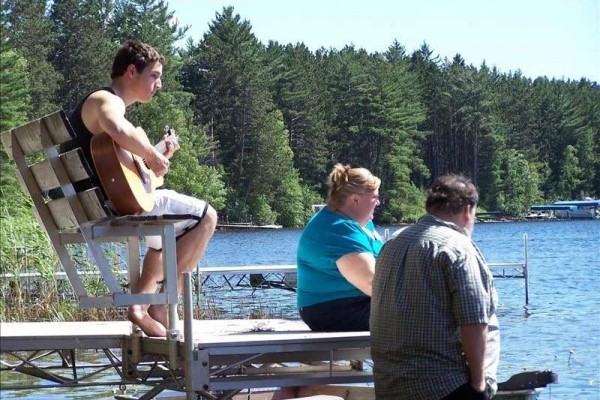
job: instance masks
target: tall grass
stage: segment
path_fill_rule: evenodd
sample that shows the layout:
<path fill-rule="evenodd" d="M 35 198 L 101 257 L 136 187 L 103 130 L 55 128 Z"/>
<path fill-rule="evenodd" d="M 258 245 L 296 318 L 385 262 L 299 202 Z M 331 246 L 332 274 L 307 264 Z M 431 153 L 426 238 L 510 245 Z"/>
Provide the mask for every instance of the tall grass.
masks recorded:
<path fill-rule="evenodd" d="M 4 199 L 0 199 L 0 257 L 0 274 L 12 277 L 0 277 L 0 321 L 13 322 L 38 321 L 126 320 L 126 308 L 89 309 L 80 308 L 75 293 L 67 279 L 57 279 L 56 273 L 64 270 L 48 237 L 38 223 L 29 208 L 22 207 L 7 207 Z M 210 296 L 203 296 L 202 304 L 194 304 L 194 319 L 222 319 L 227 312 L 211 301 Z M 94 272 L 98 269 L 89 259 L 86 246 L 82 244 L 69 245 L 69 252 L 79 272 Z M 107 288 L 99 275 L 86 275 L 82 279 L 90 297 L 107 295 Z M 118 247 L 123 244 L 117 244 L 104 248 L 114 270 L 126 269 L 125 261 L 121 255 L 126 253 Z M 251 318 L 261 318 L 270 317 L 270 313 L 263 307 L 254 305 L 246 317 Z M 198 276 L 193 274 L 193 291 L 197 293 L 202 289 L 199 284 Z M 26 273 L 36 273 L 40 276 L 22 277 Z M 240 304 L 240 309 L 248 309 L 248 304 Z"/>
<path fill-rule="evenodd" d="M 75 293 L 67 279 L 57 279 L 56 272 L 64 271 L 49 239 L 31 213 L 9 212 L 5 206 L 0 214 L 0 274 L 12 277 L 0 277 L 0 321 L 13 322 L 40 321 L 126 320 L 126 308 L 83 309 L 79 307 Z M 90 261 L 85 244 L 69 245 L 69 253 L 80 272 L 94 272 L 98 269 Z M 99 275 L 91 275 L 81 278 L 90 296 L 100 296 L 107 295 L 107 288 Z M 126 267 L 121 244 L 114 244 L 104 248 L 113 269 L 121 270 Z M 216 306 L 210 304 L 196 305 L 193 318 L 200 319 L 216 319 L 222 314 Z M 199 290 L 197 277 L 194 275 L 194 289 Z M 22 277 L 29 273 L 36 273 L 40 276 Z"/>
<path fill-rule="evenodd" d="M 0 274 L 13 276 L 0 278 L 0 321 L 61 321 L 109 319 L 123 319 L 125 314 L 121 309 L 80 309 L 68 280 L 57 279 L 55 273 L 63 270 L 49 239 L 37 222 L 32 213 L 22 208 L 7 207 L 4 201 L 0 216 Z M 103 291 L 103 285 L 97 278 L 85 279 L 85 286 L 92 292 L 99 293 Z M 38 273 L 40 277 L 19 277 L 27 273 Z"/>

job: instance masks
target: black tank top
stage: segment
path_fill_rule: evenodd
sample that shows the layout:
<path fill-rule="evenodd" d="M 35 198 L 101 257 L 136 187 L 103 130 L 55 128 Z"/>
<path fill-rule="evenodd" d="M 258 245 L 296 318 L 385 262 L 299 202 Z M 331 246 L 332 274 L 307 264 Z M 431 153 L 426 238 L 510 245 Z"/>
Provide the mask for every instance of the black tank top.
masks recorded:
<path fill-rule="evenodd" d="M 92 94 L 103 90 L 115 94 L 114 90 L 109 87 L 102 87 L 87 94 L 79 103 L 69 117 L 69 121 L 77 137 L 77 141 L 83 152 L 86 160 L 93 174 L 91 180 L 76 183 L 76 188 L 80 190 L 85 188 L 97 186 L 101 189 L 103 195 L 106 200 L 106 194 L 103 189 L 99 180 L 96 169 L 94 165 L 91 153 L 91 142 L 93 135 L 85 125 L 82 119 L 82 109 L 85 102 Z"/>

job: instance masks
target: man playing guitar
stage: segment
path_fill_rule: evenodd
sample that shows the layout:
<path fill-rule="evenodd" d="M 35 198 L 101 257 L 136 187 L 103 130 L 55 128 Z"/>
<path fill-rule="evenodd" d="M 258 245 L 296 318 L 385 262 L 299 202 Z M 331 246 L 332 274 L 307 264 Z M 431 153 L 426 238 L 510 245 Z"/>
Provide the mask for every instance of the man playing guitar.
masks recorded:
<path fill-rule="evenodd" d="M 106 134 L 120 147 L 142 158 L 149 169 L 158 177 L 164 176 L 169 170 L 169 159 L 177 148 L 170 136 L 163 136 L 165 152 L 161 153 L 149 141 L 143 129 L 135 126 L 125 118 L 126 107 L 137 102 L 148 103 L 161 87 L 161 79 L 164 59 L 153 47 L 136 40 L 130 40 L 123 44 L 118 51 L 113 64 L 110 86 L 99 89 L 88 94 L 79 104 L 68 119 L 76 132 L 85 155 L 97 177 L 97 172 L 92 161 L 91 142 L 95 135 Z M 169 190 L 159 189 L 154 192 L 154 207 L 144 215 L 183 214 L 191 214 L 198 217 L 200 223 L 196 219 L 179 221 L 175 225 L 177 240 L 177 253 L 178 285 L 181 292 L 182 280 L 182 273 L 193 270 L 202 256 L 215 229 L 217 220 L 216 211 L 204 201 Z M 144 259 L 142 274 L 137 288 L 131 288 L 136 293 L 154 293 L 157 289 L 157 283 L 163 279 L 161 238 L 157 236 L 146 237 L 148 249 Z M 167 309 L 165 305 L 132 305 L 128 311 L 128 317 L 131 322 L 138 325 L 148 336 L 166 337 Z"/>

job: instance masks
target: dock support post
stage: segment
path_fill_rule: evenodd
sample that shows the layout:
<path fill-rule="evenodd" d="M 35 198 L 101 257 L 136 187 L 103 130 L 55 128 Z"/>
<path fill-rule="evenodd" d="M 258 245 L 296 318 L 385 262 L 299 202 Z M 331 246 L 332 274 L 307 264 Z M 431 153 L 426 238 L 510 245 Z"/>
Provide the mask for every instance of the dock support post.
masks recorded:
<path fill-rule="evenodd" d="M 184 292 L 183 304 L 184 310 L 184 347 L 185 351 L 184 358 L 185 361 L 184 368 L 186 391 L 186 400 L 194 400 L 193 381 L 193 361 L 194 356 L 193 327 L 192 281 L 191 275 L 190 271 L 183 274 L 184 286 L 183 290 Z"/>
<path fill-rule="evenodd" d="M 525 282 L 525 302 L 527 306 L 529 302 L 528 285 L 528 236 L 526 232 L 523 236 L 524 246 L 524 263 L 523 270 Z"/>
<path fill-rule="evenodd" d="M 163 289 L 167 296 L 168 318 L 167 337 L 170 338 L 180 334 L 178 327 L 179 320 L 177 310 L 179 298 L 177 284 L 177 266 L 176 245 L 174 225 L 165 225 L 161 234 L 163 251 L 163 276 L 165 281 L 163 284 Z"/>

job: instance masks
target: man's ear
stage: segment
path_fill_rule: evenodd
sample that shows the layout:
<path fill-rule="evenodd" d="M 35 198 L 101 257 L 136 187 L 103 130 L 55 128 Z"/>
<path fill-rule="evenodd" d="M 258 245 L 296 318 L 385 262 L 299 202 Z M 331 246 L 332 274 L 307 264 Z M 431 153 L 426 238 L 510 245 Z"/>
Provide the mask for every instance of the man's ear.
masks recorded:
<path fill-rule="evenodd" d="M 134 64 L 129 64 L 126 70 L 126 75 L 129 77 L 134 77 L 137 72 L 137 70 Z"/>
<path fill-rule="evenodd" d="M 469 205 L 464 206 L 462 216 L 462 217 L 466 223 L 467 222 L 470 220 L 473 206 Z"/>

